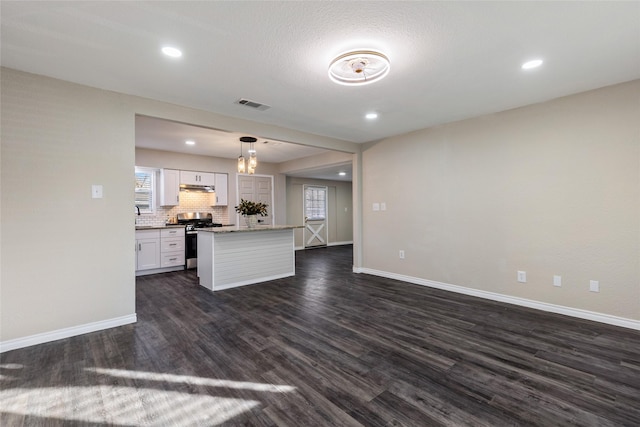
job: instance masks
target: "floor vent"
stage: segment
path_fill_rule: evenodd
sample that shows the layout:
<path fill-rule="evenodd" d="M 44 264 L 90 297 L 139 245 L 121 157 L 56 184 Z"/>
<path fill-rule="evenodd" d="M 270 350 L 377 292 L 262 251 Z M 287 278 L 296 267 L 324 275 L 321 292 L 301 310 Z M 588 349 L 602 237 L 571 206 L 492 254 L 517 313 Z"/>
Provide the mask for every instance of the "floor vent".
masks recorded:
<path fill-rule="evenodd" d="M 268 109 L 271 108 L 270 106 L 253 101 L 246 99 L 240 99 L 235 103 L 242 105 L 256 109 L 260 111 L 263 111 Z"/>

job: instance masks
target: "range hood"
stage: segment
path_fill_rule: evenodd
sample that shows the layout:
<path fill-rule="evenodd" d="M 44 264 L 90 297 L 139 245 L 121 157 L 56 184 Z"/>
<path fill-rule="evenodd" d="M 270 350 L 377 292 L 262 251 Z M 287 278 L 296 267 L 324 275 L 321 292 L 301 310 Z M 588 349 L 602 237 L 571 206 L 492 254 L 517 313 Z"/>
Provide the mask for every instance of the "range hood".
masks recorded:
<path fill-rule="evenodd" d="M 184 184 L 180 184 L 180 191 L 191 192 L 201 192 L 214 193 L 215 191 L 215 187 L 211 185 L 204 185 Z"/>

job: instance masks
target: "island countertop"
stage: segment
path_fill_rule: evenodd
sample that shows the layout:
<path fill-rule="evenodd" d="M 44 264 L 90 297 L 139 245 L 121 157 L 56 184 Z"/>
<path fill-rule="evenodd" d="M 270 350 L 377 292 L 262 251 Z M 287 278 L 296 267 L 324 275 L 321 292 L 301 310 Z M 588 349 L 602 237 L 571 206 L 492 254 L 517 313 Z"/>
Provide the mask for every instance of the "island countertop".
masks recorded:
<path fill-rule="evenodd" d="M 305 227 L 302 225 L 272 225 L 274 226 L 266 225 L 259 225 L 253 228 L 243 227 L 236 225 L 234 226 L 217 227 L 203 228 L 199 228 L 195 229 L 199 232 L 216 233 L 246 232 L 271 231 L 292 229 L 301 228 Z"/>

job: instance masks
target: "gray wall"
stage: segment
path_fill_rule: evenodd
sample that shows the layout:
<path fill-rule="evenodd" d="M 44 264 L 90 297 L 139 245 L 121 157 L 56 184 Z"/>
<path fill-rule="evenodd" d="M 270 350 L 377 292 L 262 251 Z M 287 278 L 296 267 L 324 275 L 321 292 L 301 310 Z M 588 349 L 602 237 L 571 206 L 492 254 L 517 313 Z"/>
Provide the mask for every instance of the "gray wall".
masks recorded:
<path fill-rule="evenodd" d="M 353 216 L 352 183 L 348 182 L 291 177 L 287 177 L 286 183 L 287 203 L 287 223 L 291 225 L 304 225 L 303 200 L 303 185 L 316 185 L 328 187 L 327 219 L 328 229 L 328 245 L 349 243 L 353 242 Z M 304 248 L 303 229 L 295 229 L 295 248 Z"/>
<path fill-rule="evenodd" d="M 101 321 L 135 315 L 133 191 L 134 141 L 133 115 L 129 108 L 123 108 L 122 98 L 116 94 L 23 73 L 2 69 L 2 115 L 1 119 L 2 155 L 2 202 L 1 337 L 3 341 Z M 92 184 L 101 184 L 104 190 L 103 199 L 91 199 Z"/>
<path fill-rule="evenodd" d="M 363 268 L 425 280 L 636 320 L 640 318 L 640 80 L 521 108 L 415 132 L 369 145 L 363 153 Z M 600 293 L 589 292 L 589 280 L 599 280 Z M 527 271 L 527 284 L 516 281 L 517 270 Z M 388 210 L 374 212 L 371 205 L 385 201 Z M 562 275 L 562 287 L 552 287 L 552 275 Z M 400 249 L 405 250 L 406 259 L 398 259 Z"/>

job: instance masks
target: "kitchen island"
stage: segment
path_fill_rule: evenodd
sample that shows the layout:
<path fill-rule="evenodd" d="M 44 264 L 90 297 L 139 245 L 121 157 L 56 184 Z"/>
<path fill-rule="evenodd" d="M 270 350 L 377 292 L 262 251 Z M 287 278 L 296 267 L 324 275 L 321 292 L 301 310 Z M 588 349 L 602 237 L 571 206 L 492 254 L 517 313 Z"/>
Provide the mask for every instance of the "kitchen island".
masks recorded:
<path fill-rule="evenodd" d="M 303 226 L 258 226 L 254 228 L 234 227 L 225 227 L 198 229 L 197 249 L 198 253 L 197 267 L 200 286 L 215 291 L 263 282 L 295 275 L 294 230 Z"/>

